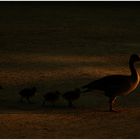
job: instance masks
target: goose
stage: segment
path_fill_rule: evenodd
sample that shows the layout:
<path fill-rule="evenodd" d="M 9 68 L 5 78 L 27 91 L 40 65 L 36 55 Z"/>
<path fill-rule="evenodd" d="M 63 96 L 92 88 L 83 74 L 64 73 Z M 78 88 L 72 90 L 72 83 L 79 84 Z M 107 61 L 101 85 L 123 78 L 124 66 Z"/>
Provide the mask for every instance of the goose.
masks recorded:
<path fill-rule="evenodd" d="M 70 107 L 74 107 L 72 101 L 79 99 L 80 97 L 81 92 L 80 89 L 76 88 L 76 89 L 69 91 L 65 92 L 62 96 L 64 99 L 68 101 L 68 106 Z"/>
<path fill-rule="evenodd" d="M 89 92 L 95 90 L 97 90 L 104 91 L 105 97 L 106 95 L 109 99 L 109 112 L 116 111 L 112 109 L 112 106 L 115 101 L 117 96 L 124 96 L 129 94 L 136 89 L 139 84 L 139 75 L 135 67 L 134 63 L 140 61 L 140 57 L 136 54 L 132 54 L 130 57 L 129 62 L 129 66 L 131 74 L 129 75 L 114 75 L 106 76 L 100 79 L 94 81 L 82 87 L 85 91 L 83 92 Z"/>
<path fill-rule="evenodd" d="M 31 97 L 34 96 L 36 91 L 37 91 L 36 87 L 31 87 L 33 88 L 26 88 L 22 89 L 19 93 L 21 97 L 21 100 L 22 102 L 24 97 L 29 103 L 31 103 L 30 100 Z"/>
<path fill-rule="evenodd" d="M 51 102 L 54 107 L 54 103 L 59 99 L 61 93 L 59 91 L 55 91 L 53 92 L 48 92 L 43 96 L 44 98 L 43 104 L 42 105 L 44 106 L 46 102 L 47 100 L 47 102 Z"/>

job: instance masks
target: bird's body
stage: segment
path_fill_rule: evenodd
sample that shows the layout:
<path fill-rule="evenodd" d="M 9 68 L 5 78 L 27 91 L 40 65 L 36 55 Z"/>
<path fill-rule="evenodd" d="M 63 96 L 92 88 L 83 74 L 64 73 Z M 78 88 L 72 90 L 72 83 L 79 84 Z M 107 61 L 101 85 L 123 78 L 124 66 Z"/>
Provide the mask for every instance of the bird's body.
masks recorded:
<path fill-rule="evenodd" d="M 76 89 L 74 90 L 68 91 L 63 94 L 63 98 L 68 101 L 68 105 L 69 107 L 73 107 L 72 101 L 79 99 L 80 97 L 81 92 L 80 89 Z"/>
<path fill-rule="evenodd" d="M 43 96 L 44 98 L 43 104 L 44 106 L 46 102 L 49 102 L 53 104 L 54 107 L 54 103 L 58 100 L 60 96 L 60 92 L 58 91 L 54 91 L 56 92 L 48 92 Z"/>
<path fill-rule="evenodd" d="M 26 88 L 22 89 L 19 93 L 21 97 L 21 100 L 22 102 L 24 97 L 30 104 L 30 98 L 35 95 L 36 89 L 36 87 L 31 87 L 33 88 Z"/>
<path fill-rule="evenodd" d="M 135 68 L 134 63 L 134 62 L 139 61 L 140 61 L 140 58 L 136 55 L 135 54 L 131 56 L 129 60 L 129 65 L 131 73 L 131 75 L 114 75 L 106 76 L 100 79 L 94 81 L 82 87 L 82 88 L 87 89 L 83 92 L 86 92 L 94 90 L 99 90 L 104 91 L 105 96 L 109 97 L 110 109 L 110 111 L 114 111 L 112 109 L 112 104 L 117 96 L 124 96 L 129 94 L 134 90 L 135 90 L 139 83 L 139 75 Z"/>
<path fill-rule="evenodd" d="M 85 86 L 83 86 L 83 88 L 87 88 L 87 91 L 98 90 L 104 91 L 106 96 L 113 96 L 126 95 L 130 93 L 136 88 L 139 83 L 139 80 L 136 79 L 137 80 L 131 81 L 130 76 L 118 75 L 109 75 L 111 76 L 107 76 L 102 78 L 98 80 L 96 80 L 92 82 Z M 139 79 L 139 77 L 137 78 Z"/>

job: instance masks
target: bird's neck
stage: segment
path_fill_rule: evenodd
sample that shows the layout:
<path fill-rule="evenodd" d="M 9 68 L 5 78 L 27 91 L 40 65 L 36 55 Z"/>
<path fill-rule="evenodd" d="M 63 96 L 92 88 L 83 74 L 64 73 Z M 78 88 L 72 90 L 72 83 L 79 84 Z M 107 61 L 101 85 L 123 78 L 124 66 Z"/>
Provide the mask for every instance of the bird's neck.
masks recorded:
<path fill-rule="evenodd" d="M 139 80 L 139 76 L 138 72 L 137 72 L 135 67 L 134 62 L 131 62 L 130 60 L 129 65 L 131 73 L 131 76 L 132 80 L 136 81 Z"/>

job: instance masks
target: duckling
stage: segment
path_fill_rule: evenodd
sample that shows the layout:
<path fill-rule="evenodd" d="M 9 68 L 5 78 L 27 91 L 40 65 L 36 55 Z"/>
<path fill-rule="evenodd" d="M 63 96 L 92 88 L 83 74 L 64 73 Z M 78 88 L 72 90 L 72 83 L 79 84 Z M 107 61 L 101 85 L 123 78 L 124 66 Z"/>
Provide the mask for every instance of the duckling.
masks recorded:
<path fill-rule="evenodd" d="M 68 91 L 66 92 L 62 95 L 64 99 L 68 101 L 68 107 L 74 107 L 72 101 L 79 99 L 80 97 L 81 92 L 80 89 L 76 88 L 75 90 Z"/>
<path fill-rule="evenodd" d="M 117 96 L 124 96 L 129 94 L 136 89 L 139 84 L 139 75 L 135 67 L 134 63 L 140 61 L 140 57 L 136 54 L 132 54 L 130 57 L 129 62 L 129 66 L 131 74 L 129 75 L 112 75 L 106 76 L 100 79 L 94 81 L 82 87 L 83 89 L 87 89 L 83 92 L 87 92 L 91 91 L 96 90 L 104 91 L 104 95 L 108 97 L 109 99 L 109 111 L 116 111 L 112 109 L 112 106 L 114 102 L 115 101 Z"/>

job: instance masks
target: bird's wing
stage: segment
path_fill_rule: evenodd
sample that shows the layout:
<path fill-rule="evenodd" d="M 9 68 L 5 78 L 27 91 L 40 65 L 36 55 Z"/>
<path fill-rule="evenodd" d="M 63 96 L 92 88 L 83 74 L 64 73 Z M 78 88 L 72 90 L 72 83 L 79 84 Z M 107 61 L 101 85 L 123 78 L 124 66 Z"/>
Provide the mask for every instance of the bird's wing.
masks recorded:
<path fill-rule="evenodd" d="M 119 75 L 110 75 L 112 76 L 107 76 L 100 79 L 94 81 L 82 87 L 84 88 L 102 90 L 111 89 L 109 88 L 116 90 L 114 89 L 122 88 L 126 85 L 131 83 L 129 82 L 130 78 L 129 76 Z"/>

